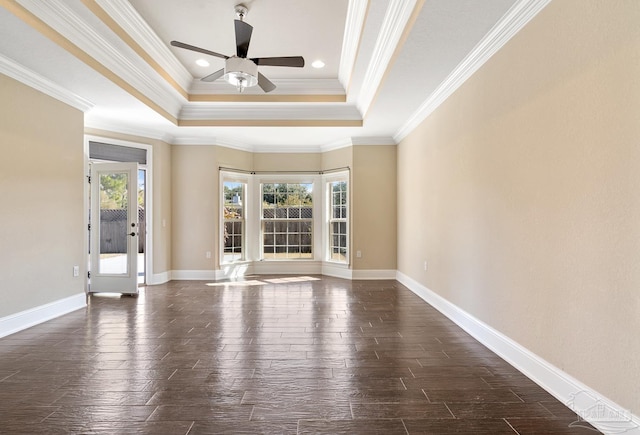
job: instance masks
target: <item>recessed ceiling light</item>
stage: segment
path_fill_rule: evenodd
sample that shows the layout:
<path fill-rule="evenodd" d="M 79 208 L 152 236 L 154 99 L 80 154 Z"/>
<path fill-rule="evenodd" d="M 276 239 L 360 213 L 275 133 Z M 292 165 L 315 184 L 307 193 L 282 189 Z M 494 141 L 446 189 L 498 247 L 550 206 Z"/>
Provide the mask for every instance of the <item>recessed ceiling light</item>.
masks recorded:
<path fill-rule="evenodd" d="M 326 65 L 325 64 L 322 60 L 316 60 L 312 63 L 312 67 L 318 69 L 322 68 Z"/>
<path fill-rule="evenodd" d="M 196 64 L 202 67 L 206 67 L 210 66 L 210 63 L 206 60 L 201 58 L 201 59 L 196 60 Z"/>

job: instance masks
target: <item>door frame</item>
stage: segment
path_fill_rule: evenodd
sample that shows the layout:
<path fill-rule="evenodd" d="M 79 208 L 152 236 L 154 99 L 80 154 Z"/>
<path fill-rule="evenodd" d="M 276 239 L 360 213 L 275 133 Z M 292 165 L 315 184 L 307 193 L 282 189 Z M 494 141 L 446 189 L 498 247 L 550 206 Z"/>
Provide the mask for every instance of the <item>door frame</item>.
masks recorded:
<path fill-rule="evenodd" d="M 138 267 L 139 233 L 140 227 L 138 219 L 138 182 L 139 170 L 137 162 L 92 162 L 91 167 L 91 180 L 90 184 L 91 194 L 90 229 L 90 250 L 89 261 L 91 274 L 89 278 L 91 293 L 108 292 L 136 295 L 138 294 Z M 127 182 L 126 197 L 127 209 L 121 210 L 126 212 L 124 227 L 120 228 L 119 235 L 113 234 L 116 238 L 124 237 L 126 248 L 120 247 L 117 252 L 126 253 L 125 269 L 116 271 L 106 272 L 102 270 L 102 216 L 101 191 L 103 174 L 109 177 L 115 174 L 126 175 Z"/>
<path fill-rule="evenodd" d="M 147 164 L 143 165 L 139 164 L 139 167 L 146 169 L 145 192 L 146 196 L 145 201 L 145 224 L 146 228 L 145 241 L 145 285 L 150 285 L 155 284 L 153 269 L 153 186 L 153 147 L 146 144 L 124 140 L 114 139 L 108 136 L 104 136 L 85 134 L 84 139 L 84 207 L 83 231 L 84 237 L 84 244 L 87 255 L 87 270 L 89 270 L 89 231 L 88 233 L 90 203 L 89 205 L 89 192 L 90 186 L 88 182 L 89 172 L 89 141 L 102 142 L 132 148 L 145 149 L 147 156 Z M 84 285 L 85 293 L 89 295 L 89 281 L 88 274 L 84 275 Z"/>

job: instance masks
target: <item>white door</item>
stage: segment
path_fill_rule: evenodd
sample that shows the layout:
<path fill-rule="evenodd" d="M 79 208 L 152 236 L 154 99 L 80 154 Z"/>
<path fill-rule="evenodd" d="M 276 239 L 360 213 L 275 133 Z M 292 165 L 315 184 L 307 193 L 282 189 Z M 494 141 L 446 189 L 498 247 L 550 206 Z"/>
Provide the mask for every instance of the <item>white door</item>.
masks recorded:
<path fill-rule="evenodd" d="M 91 163 L 91 174 L 90 251 L 90 292 L 113 292 L 127 294 L 138 294 L 137 276 L 138 240 L 139 235 L 137 195 L 138 163 Z"/>

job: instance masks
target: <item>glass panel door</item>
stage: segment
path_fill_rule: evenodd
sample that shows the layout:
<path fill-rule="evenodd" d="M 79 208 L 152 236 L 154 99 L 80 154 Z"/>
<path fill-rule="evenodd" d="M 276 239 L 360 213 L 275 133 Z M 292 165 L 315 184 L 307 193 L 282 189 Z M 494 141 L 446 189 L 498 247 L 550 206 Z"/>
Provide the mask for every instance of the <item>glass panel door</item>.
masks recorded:
<path fill-rule="evenodd" d="M 89 288 L 91 292 L 114 292 L 130 294 L 137 294 L 137 265 L 139 232 L 137 199 L 138 175 L 137 163 L 92 163 L 91 168 L 91 198 L 90 229 L 91 251 L 90 284 Z"/>

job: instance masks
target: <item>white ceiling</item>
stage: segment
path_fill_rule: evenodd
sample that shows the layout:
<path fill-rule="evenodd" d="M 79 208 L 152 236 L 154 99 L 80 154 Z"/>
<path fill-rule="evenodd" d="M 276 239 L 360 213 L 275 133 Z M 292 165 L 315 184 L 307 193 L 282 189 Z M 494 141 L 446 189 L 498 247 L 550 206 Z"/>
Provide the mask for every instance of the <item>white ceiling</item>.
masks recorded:
<path fill-rule="evenodd" d="M 227 55 L 234 55 L 234 0 L 18 0 L 0 4 L 0 71 L 85 110 L 86 126 L 161 139 L 176 144 L 219 144 L 255 151 L 318 151 L 358 143 L 379 144 L 399 141 L 551 0 L 263 0 L 244 0 L 249 12 L 244 20 L 254 27 L 248 57 L 303 56 L 306 62 L 304 69 L 262 66 L 258 69 L 279 87 L 266 95 L 256 86 L 238 97 L 237 91 L 221 79 L 209 84 L 198 79 L 225 66 L 223 59 L 207 56 L 168 45 L 173 39 Z M 310 64 L 318 58 L 327 63 L 324 69 L 313 69 Z M 205 68 L 195 65 L 198 58 L 206 58 L 211 64 Z"/>

